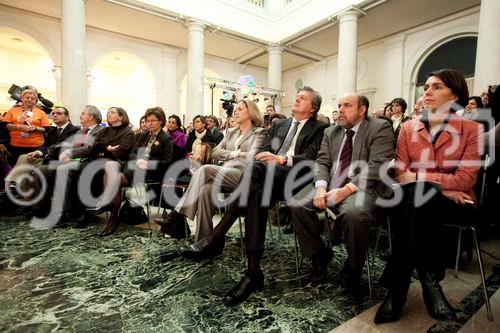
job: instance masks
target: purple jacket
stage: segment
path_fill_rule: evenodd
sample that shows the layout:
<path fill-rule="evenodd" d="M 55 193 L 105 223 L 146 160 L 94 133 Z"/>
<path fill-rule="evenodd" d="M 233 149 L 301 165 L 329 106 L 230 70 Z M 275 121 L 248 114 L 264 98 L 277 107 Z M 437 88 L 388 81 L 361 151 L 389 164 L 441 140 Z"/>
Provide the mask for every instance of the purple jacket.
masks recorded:
<path fill-rule="evenodd" d="M 173 132 L 168 131 L 172 139 L 172 143 L 182 148 L 184 148 L 185 145 L 187 140 L 187 136 L 181 131 L 179 130 L 177 130 Z"/>

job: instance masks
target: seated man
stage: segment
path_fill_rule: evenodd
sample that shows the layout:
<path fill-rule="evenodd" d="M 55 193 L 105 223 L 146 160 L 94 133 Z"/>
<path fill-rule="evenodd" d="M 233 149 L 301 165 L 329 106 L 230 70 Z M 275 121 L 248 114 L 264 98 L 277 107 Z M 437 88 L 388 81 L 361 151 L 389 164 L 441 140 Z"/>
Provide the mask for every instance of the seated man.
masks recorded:
<path fill-rule="evenodd" d="M 309 87 L 305 87 L 298 92 L 292 107 L 293 119 L 287 119 L 276 122 L 269 132 L 261 152 L 255 156 L 256 161 L 250 165 L 251 178 L 246 208 L 239 201 L 232 202 L 221 221 L 207 237 L 189 247 L 182 249 L 181 254 L 186 257 L 196 259 L 205 258 L 220 253 L 224 245 L 224 236 L 231 226 L 240 215 L 245 215 L 245 232 L 246 250 L 248 258 L 248 267 L 245 275 L 240 281 L 227 295 L 224 299 L 226 305 L 235 305 L 247 299 L 251 293 L 262 288 L 264 281 L 264 277 L 260 267 L 260 260 L 264 251 L 265 232 L 269 207 L 277 201 L 283 199 L 288 175 L 295 165 L 302 171 L 307 171 L 307 168 L 301 168 L 300 162 L 314 159 L 318 151 L 324 130 L 328 126 L 315 119 L 321 105 L 321 95 Z M 305 175 L 299 171 L 297 176 L 307 177 L 310 173 Z M 264 185 L 271 182 L 271 186 Z"/>
<path fill-rule="evenodd" d="M 393 130 L 386 120 L 366 117 L 369 105 L 368 100 L 365 96 L 350 92 L 339 99 L 339 125 L 328 128 L 325 132 L 319 153 L 316 160 L 314 183 L 307 186 L 295 196 L 290 205 L 302 254 L 311 258 L 312 262 L 311 282 L 316 285 L 326 277 L 328 265 L 332 259 L 334 253 L 322 243 L 320 236 L 324 229 L 323 223 L 320 223 L 316 212 L 330 207 L 338 212 L 336 223 L 342 227 L 347 250 L 348 258 L 341 273 L 345 284 L 353 288 L 357 287 L 366 255 L 368 244 L 368 235 L 377 196 L 388 197 L 392 191 L 379 180 L 380 169 L 394 157 L 393 140 Z"/>

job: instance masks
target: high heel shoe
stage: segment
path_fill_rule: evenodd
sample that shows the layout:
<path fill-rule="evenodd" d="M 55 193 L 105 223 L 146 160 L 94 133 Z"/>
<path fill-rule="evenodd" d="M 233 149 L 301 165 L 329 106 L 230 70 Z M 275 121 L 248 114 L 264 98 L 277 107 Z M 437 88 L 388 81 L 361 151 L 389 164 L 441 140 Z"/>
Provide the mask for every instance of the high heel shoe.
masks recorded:
<path fill-rule="evenodd" d="M 89 207 L 85 209 L 88 212 L 94 215 L 99 215 L 107 211 L 110 211 L 112 207 L 112 203 L 105 204 L 101 203 L 99 203 L 95 206 L 97 207 Z"/>
<path fill-rule="evenodd" d="M 103 237 L 108 236 L 114 233 L 116 230 L 119 224 L 119 220 L 117 216 L 115 214 L 111 214 L 110 218 L 108 220 L 104 230 L 98 235 L 101 237 Z"/>

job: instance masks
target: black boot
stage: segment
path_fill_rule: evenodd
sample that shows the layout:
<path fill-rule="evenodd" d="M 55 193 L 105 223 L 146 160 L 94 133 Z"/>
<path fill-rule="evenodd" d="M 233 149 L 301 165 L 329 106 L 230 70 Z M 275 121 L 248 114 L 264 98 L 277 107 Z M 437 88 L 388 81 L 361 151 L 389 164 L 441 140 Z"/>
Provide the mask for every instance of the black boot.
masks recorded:
<path fill-rule="evenodd" d="M 432 273 L 422 272 L 424 273 L 419 272 L 419 278 L 422 288 L 422 292 L 425 304 L 428 312 L 434 319 L 444 321 L 456 321 L 457 319 L 456 315 L 454 310 L 447 300 L 444 294 L 437 278 Z"/>
<path fill-rule="evenodd" d="M 403 308 L 406 302 L 407 298 L 407 294 L 409 286 L 407 286 L 388 289 L 384 301 L 378 309 L 376 314 L 374 318 L 374 323 L 379 324 L 393 322 L 399 320 Z"/>
<path fill-rule="evenodd" d="M 326 279 L 328 272 L 328 265 L 332 259 L 334 254 L 332 250 L 327 248 L 323 253 L 317 255 L 311 256 L 312 265 L 312 269 L 310 277 L 312 286 L 317 286 Z"/>

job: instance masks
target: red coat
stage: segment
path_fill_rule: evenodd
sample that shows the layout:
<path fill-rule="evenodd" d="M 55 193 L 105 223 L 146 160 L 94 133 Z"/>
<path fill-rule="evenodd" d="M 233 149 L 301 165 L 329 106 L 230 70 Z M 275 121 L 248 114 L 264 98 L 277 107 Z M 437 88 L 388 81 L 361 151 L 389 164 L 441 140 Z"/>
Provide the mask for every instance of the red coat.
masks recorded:
<path fill-rule="evenodd" d="M 456 115 L 452 114 L 445 128 L 433 146 L 431 137 L 423 122 L 418 118 L 408 121 L 403 124 L 398 138 L 396 156 L 396 177 L 405 171 L 418 172 L 418 180 L 427 180 L 440 183 L 442 190 L 451 190 L 464 192 L 475 198 L 473 189 L 480 166 L 482 149 L 482 136 L 483 130 L 482 125 Z"/>

